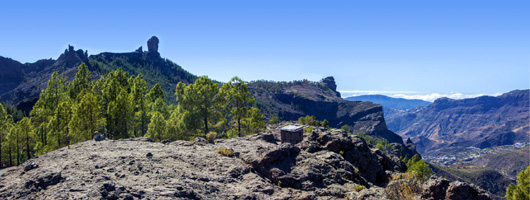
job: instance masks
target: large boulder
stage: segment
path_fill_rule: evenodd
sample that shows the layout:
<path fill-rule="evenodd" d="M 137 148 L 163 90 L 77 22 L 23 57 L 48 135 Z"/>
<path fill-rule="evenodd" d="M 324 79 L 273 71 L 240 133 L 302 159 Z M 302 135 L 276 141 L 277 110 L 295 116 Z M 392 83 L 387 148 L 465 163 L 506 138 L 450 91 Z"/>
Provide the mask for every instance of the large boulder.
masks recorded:
<path fill-rule="evenodd" d="M 446 199 L 459 200 L 484 200 L 491 199 L 491 197 L 486 192 L 481 189 L 460 181 L 455 181 L 450 184 L 446 191 Z"/>

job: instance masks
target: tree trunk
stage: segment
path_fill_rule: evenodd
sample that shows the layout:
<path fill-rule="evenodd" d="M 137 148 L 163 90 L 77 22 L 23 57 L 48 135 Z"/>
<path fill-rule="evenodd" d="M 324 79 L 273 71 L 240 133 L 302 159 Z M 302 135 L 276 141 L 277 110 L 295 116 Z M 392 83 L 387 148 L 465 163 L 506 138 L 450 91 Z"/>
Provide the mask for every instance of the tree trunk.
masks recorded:
<path fill-rule="evenodd" d="M 2 158 L 2 141 L 3 143 L 2 138 L 0 135 L 0 167 L 1 169 L 3 165 Z"/>
<path fill-rule="evenodd" d="M 27 159 L 29 160 L 31 158 L 30 153 L 30 148 L 29 141 L 30 143 L 29 133 L 26 133 L 26 145 Z"/>
<path fill-rule="evenodd" d="M 204 117 L 205 128 L 204 135 L 205 138 L 208 132 L 208 128 L 207 115 Z"/>
<path fill-rule="evenodd" d="M 241 117 L 238 117 L 238 136 L 241 137 Z"/>
<path fill-rule="evenodd" d="M 11 147 L 9 147 L 8 150 L 8 154 L 9 158 L 8 156 L 9 162 L 9 166 L 13 166 L 12 160 Z"/>
<path fill-rule="evenodd" d="M 18 139 L 18 135 L 16 138 L 16 151 L 17 157 L 16 159 L 17 163 L 17 167 L 20 163 L 20 159 L 19 150 Z"/>

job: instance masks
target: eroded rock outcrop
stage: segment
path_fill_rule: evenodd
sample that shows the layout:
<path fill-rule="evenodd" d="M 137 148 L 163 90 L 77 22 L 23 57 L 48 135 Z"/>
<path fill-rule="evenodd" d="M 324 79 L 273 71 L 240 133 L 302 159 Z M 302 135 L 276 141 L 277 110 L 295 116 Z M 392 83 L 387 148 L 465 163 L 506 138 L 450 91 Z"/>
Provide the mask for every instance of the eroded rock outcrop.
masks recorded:
<path fill-rule="evenodd" d="M 158 53 L 156 52 L 158 52 L 158 48 L 159 40 L 156 36 L 152 36 L 147 42 L 148 52 Z"/>

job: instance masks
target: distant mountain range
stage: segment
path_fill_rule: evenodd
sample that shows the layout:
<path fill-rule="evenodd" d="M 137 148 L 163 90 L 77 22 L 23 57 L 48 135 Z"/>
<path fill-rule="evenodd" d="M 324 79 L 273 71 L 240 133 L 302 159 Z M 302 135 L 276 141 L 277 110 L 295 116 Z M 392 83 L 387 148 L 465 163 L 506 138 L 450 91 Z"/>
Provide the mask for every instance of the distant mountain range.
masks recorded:
<path fill-rule="evenodd" d="M 510 145 L 516 142 L 528 142 L 530 133 L 530 90 L 515 90 L 496 97 L 488 96 L 484 96 L 475 98 L 456 100 L 445 98 L 440 98 L 430 105 L 413 109 L 403 112 L 397 112 L 385 115 L 386 123 L 390 130 L 396 131 L 400 135 L 405 138 L 411 138 L 422 155 L 428 155 L 432 153 L 439 152 L 455 147 L 470 147 L 485 148 L 495 146 Z"/>
<path fill-rule="evenodd" d="M 346 100 L 353 101 L 369 101 L 378 104 L 382 104 L 383 108 L 387 107 L 404 110 L 409 109 L 415 108 L 421 106 L 426 106 L 432 104 L 432 102 L 425 101 L 416 99 L 411 99 L 395 98 L 383 95 L 361 95 L 359 96 L 348 97 L 344 99 Z"/>

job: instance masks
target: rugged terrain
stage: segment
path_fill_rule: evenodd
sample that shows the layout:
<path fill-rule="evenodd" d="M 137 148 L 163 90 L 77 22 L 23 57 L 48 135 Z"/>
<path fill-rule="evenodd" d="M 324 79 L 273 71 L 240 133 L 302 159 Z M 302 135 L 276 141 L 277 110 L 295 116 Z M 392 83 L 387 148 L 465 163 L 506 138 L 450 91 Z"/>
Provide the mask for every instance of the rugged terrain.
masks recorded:
<path fill-rule="evenodd" d="M 439 99 L 429 106 L 413 109 L 395 116 L 387 116 L 387 124 L 389 129 L 394 131 L 403 137 L 410 137 L 416 145 L 419 152 L 426 156 L 437 151 L 443 151 L 447 148 L 454 147 L 472 147 L 483 148 L 495 146 L 511 145 L 517 142 L 528 142 L 530 131 L 530 124 L 528 123 L 530 119 L 530 90 L 516 90 L 497 97 L 485 96 L 475 98 L 459 100 L 455 100 L 444 98 Z"/>
<path fill-rule="evenodd" d="M 340 97 L 340 93 L 336 89 L 336 84 L 333 77 L 327 77 L 318 82 L 313 82 L 305 80 L 301 81 L 285 82 L 261 81 L 254 81 L 249 83 L 249 89 L 256 99 L 258 108 L 268 117 L 277 116 L 282 120 L 296 120 L 300 117 L 308 115 L 312 115 L 321 121 L 325 119 L 329 121 L 332 127 L 340 127 L 344 125 L 350 126 L 351 132 L 367 134 L 385 139 L 392 143 L 396 143 L 404 145 L 401 137 L 391 131 L 388 130 L 384 118 L 383 109 L 381 105 L 369 102 L 349 101 L 344 100 Z M 415 150 L 407 153 L 412 156 L 416 153 Z"/>
<path fill-rule="evenodd" d="M 0 171 L 0 198 L 5 199 L 23 198 L 21 199 L 173 199 L 177 198 L 188 199 L 335 199 L 339 198 L 368 199 L 372 197 L 390 197 L 384 186 L 394 184 L 398 180 L 388 183 L 389 178 L 406 170 L 405 164 L 392 152 L 383 152 L 366 143 L 363 139 L 340 130 L 317 129 L 310 133 L 305 134 L 302 142 L 295 145 L 280 143 L 277 129 L 271 126 L 266 133 L 239 138 L 219 140 L 212 144 L 200 139 L 167 143 L 157 143 L 149 138 L 141 138 L 122 140 L 87 141 L 57 150 L 30 160 L 18 167 L 7 168 Z M 421 188 L 417 195 L 426 198 L 436 195 L 453 199 L 468 197 L 472 199 L 489 199 L 488 195 L 482 190 L 464 183 L 433 179 Z M 233 149 L 233 156 L 224 156 L 217 153 L 220 148 Z M 358 192 L 353 190 L 358 184 L 368 188 Z"/>

